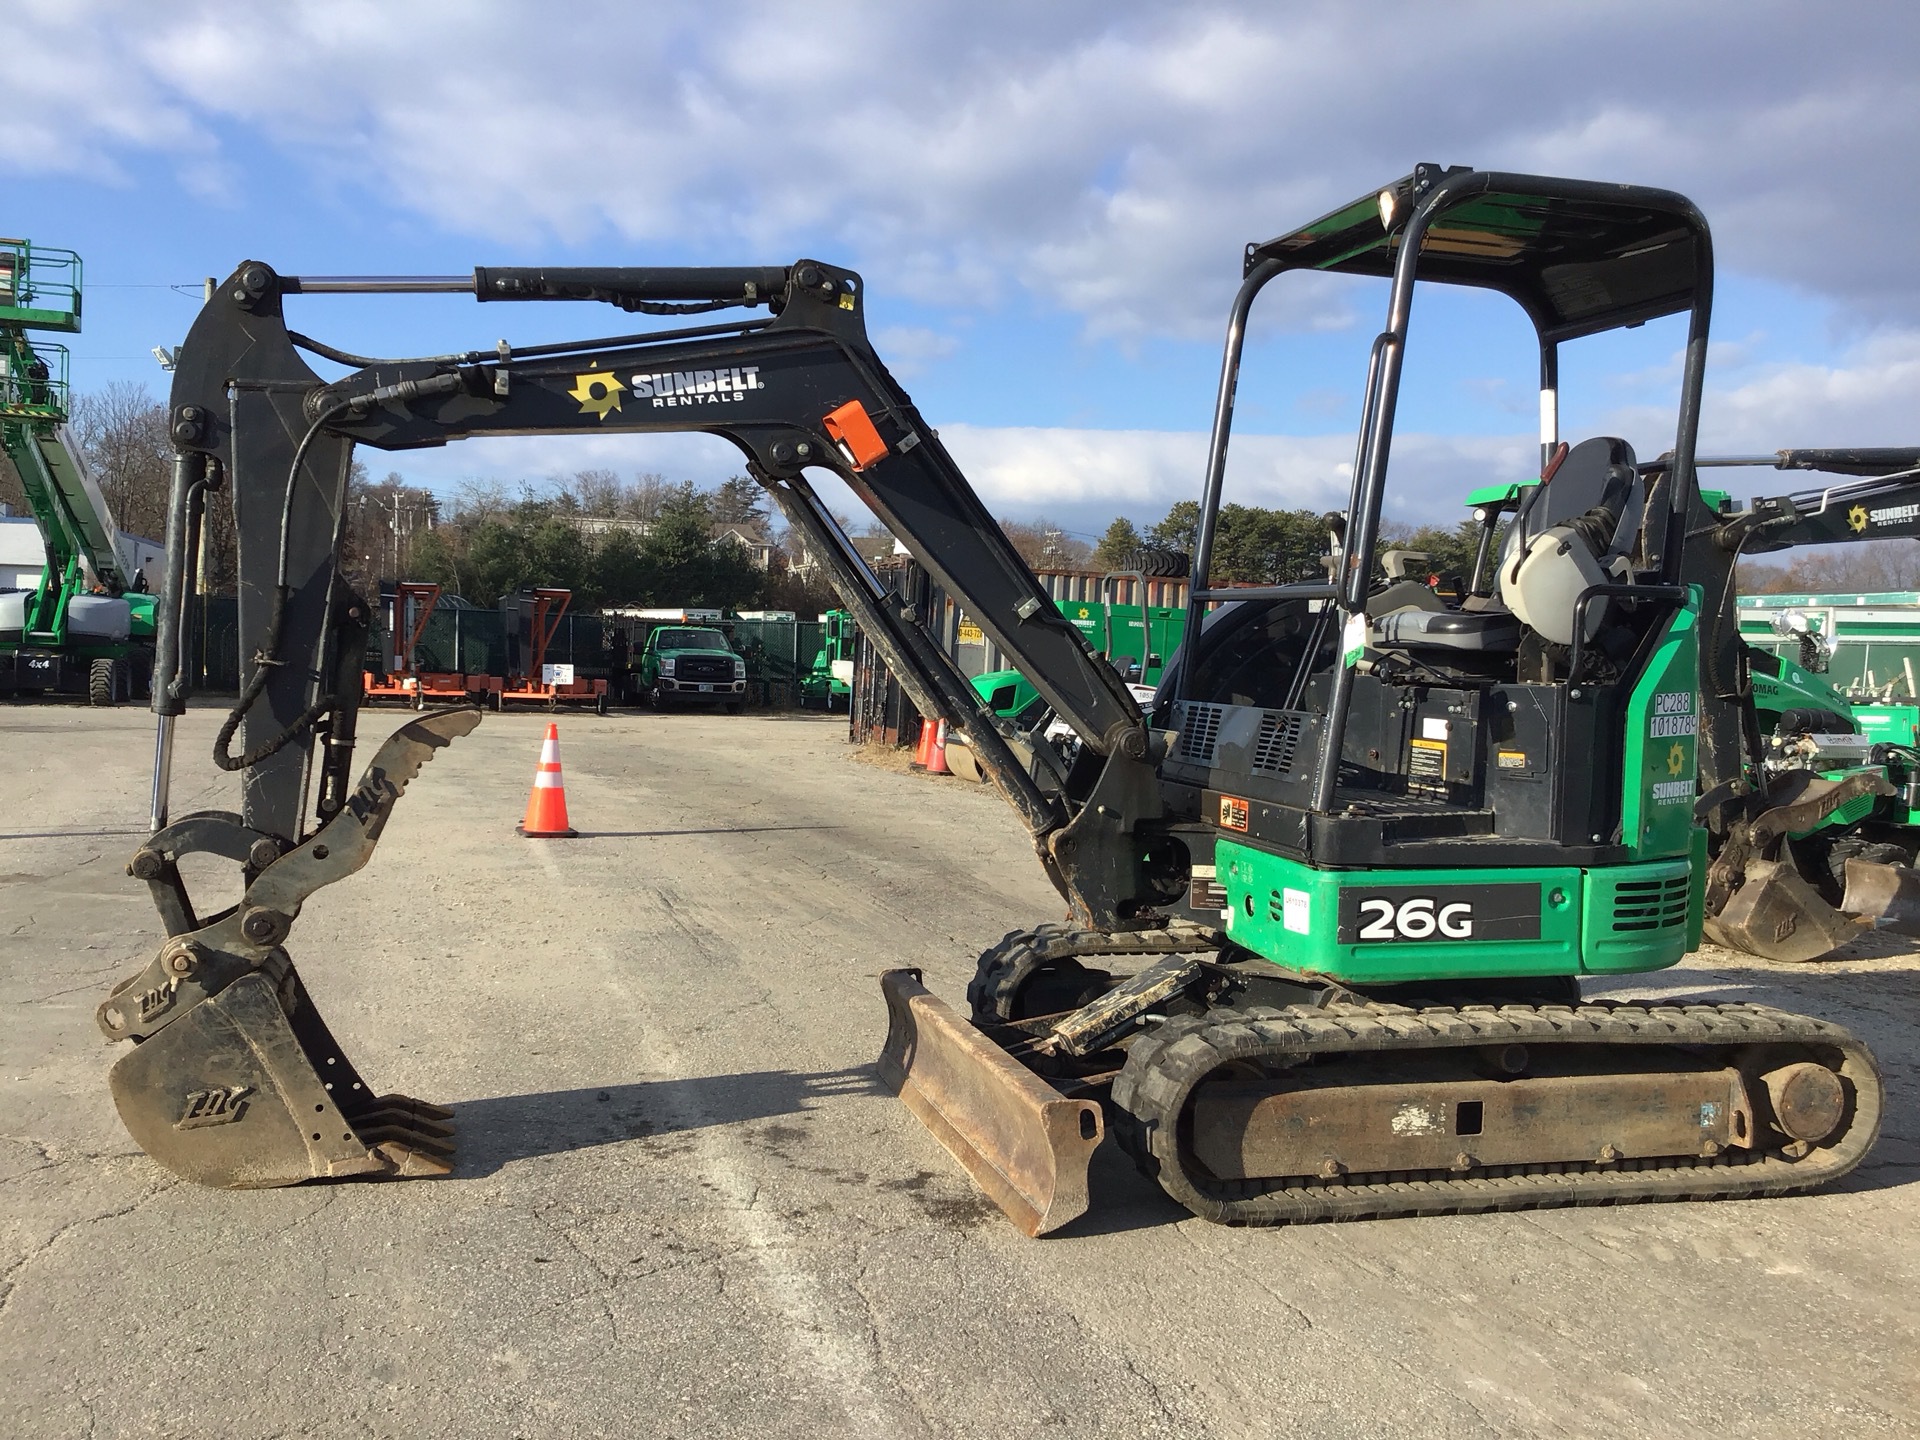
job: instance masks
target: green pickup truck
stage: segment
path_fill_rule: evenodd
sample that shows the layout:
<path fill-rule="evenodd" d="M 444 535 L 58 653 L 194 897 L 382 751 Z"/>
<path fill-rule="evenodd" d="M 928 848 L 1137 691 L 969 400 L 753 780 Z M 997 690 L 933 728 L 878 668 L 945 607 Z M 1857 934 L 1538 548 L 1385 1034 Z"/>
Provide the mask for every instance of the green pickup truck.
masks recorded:
<path fill-rule="evenodd" d="M 724 631 L 714 627 L 665 623 L 651 630 L 630 666 L 630 690 L 658 710 L 675 703 L 724 705 L 729 713 L 740 713 L 746 700 L 746 663 L 731 647 Z"/>

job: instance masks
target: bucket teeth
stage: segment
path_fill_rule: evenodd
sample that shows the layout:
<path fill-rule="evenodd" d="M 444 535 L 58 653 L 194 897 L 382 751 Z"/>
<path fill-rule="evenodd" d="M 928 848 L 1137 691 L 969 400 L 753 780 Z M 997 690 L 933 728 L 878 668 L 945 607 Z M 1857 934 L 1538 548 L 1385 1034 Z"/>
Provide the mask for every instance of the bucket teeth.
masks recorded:
<path fill-rule="evenodd" d="M 451 1111 L 403 1096 L 389 1094 L 376 1100 L 368 1111 L 353 1118 L 353 1131 L 364 1145 L 387 1164 L 398 1179 L 450 1174 L 454 1166 L 454 1126 L 445 1122 L 451 1119 Z"/>

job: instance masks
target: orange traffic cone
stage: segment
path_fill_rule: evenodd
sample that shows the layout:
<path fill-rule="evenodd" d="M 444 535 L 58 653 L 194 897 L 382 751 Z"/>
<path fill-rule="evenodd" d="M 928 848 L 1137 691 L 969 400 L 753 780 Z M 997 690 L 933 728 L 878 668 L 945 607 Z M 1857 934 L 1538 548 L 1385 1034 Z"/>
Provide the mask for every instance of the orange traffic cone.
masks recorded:
<path fill-rule="evenodd" d="M 936 721 L 922 716 L 912 768 L 925 770 L 930 766 L 936 728 Z"/>
<path fill-rule="evenodd" d="M 519 833 L 530 838 L 567 838 L 578 834 L 569 823 L 559 755 L 557 724 L 549 722 L 524 820 L 518 828 Z"/>
<path fill-rule="evenodd" d="M 935 775 L 944 775 L 952 773 L 946 759 L 947 723 L 943 718 L 934 729 L 934 737 L 928 752 L 927 773 Z"/>

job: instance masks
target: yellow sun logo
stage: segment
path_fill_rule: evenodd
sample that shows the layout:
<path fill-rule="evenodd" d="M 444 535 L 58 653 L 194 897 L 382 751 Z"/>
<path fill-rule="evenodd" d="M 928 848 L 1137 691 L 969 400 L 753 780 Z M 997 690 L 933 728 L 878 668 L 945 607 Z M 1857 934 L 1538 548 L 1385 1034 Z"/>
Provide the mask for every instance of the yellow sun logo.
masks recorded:
<path fill-rule="evenodd" d="M 1856 533 L 1863 533 L 1867 528 L 1869 521 L 1869 514 L 1864 506 L 1856 505 L 1849 509 L 1847 516 L 1847 522 L 1850 529 Z"/>
<path fill-rule="evenodd" d="M 594 413 L 603 421 L 609 412 L 621 408 L 621 394 L 625 387 L 615 376 L 601 372 L 577 373 L 575 387 L 569 393 L 580 405 L 582 414 Z"/>
<path fill-rule="evenodd" d="M 1681 775 L 1686 766 L 1686 754 L 1685 747 L 1677 741 L 1671 745 L 1666 762 L 1666 766 L 1671 776 L 1677 776 Z"/>

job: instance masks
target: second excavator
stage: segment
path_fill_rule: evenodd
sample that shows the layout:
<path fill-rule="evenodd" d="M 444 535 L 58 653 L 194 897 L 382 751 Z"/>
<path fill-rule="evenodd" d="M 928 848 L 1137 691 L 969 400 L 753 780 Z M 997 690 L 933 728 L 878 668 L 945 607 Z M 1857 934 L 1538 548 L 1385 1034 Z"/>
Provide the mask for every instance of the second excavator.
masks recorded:
<path fill-rule="evenodd" d="M 891 1022 L 880 1073 L 1025 1232 L 1053 1231 L 1087 1208 L 1087 1161 L 1110 1123 L 1142 1168 L 1196 1215 L 1241 1224 L 1806 1191 L 1851 1170 L 1877 1137 L 1883 1094 L 1873 1057 L 1840 1026 L 1754 1004 L 1633 1004 L 1584 1000 L 1581 984 L 1673 966 L 1699 940 L 1708 836 L 1699 823 L 1701 592 L 1687 560 L 1713 273 L 1708 225 L 1683 196 L 1631 186 L 1426 166 L 1318 220 L 1248 249 L 1231 319 L 1204 489 L 1185 642 L 1147 712 L 1050 602 L 866 337 L 861 278 L 822 261 L 749 269 L 483 269 L 459 277 L 294 277 L 250 260 L 217 289 L 181 349 L 170 406 L 177 459 L 155 692 L 160 724 L 152 835 L 134 857 L 169 930 L 157 957 L 101 1003 L 102 1032 L 131 1046 L 112 1070 L 113 1095 L 131 1134 L 161 1164 L 210 1186 L 280 1185 L 332 1174 L 443 1174 L 453 1162 L 446 1111 L 367 1086 L 320 1018 L 286 947 L 304 898 L 363 865 L 405 783 L 480 716 L 465 710 L 414 721 L 387 740 L 356 787 L 351 778 L 367 608 L 337 567 L 353 447 L 405 450 L 482 434 L 707 431 L 736 445 L 922 713 L 949 721 L 1025 823 L 1073 921 L 1015 933 L 982 954 L 965 1019 L 903 970 L 883 978 Z M 1538 337 L 1544 474 L 1506 525 L 1488 585 L 1452 605 L 1412 582 L 1378 579 L 1376 552 L 1416 286 L 1476 286 L 1513 299 Z M 1209 581 L 1244 339 L 1256 299 L 1298 271 L 1386 281 L 1386 321 L 1371 350 L 1347 507 L 1326 579 L 1245 589 Z M 601 303 L 656 316 L 744 308 L 744 317 L 574 342 L 389 360 L 353 355 L 287 328 L 287 301 L 330 293 L 457 292 L 486 303 Z M 225 492 L 237 518 L 245 683 L 215 755 L 243 781 L 240 813 L 168 814 L 173 722 L 184 704 L 178 621 L 204 505 Z M 807 477 L 822 468 L 842 478 L 1010 659 L 1078 739 L 1070 760 L 1043 733 L 999 719 L 845 540 Z M 1655 477 L 1617 436 L 1560 443 L 1559 346 L 1672 314 L 1688 327 L 1671 448 Z M 244 872 L 240 904 L 203 917 L 182 884 L 179 861 L 196 850 L 228 857 Z"/>

